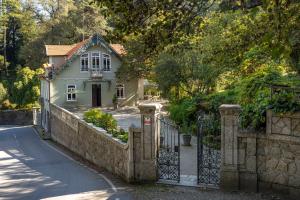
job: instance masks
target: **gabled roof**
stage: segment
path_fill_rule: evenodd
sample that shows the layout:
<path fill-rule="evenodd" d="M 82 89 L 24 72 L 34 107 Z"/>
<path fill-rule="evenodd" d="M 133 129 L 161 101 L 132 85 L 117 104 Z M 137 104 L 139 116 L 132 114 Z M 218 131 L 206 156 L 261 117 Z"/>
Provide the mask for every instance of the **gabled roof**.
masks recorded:
<path fill-rule="evenodd" d="M 124 48 L 121 44 L 108 44 L 101 35 L 97 34 L 96 34 L 91 37 L 90 38 L 83 41 L 82 42 L 71 45 L 45 45 L 46 49 L 46 55 L 49 56 L 66 56 L 66 60 L 58 66 L 55 66 L 54 71 L 55 69 L 55 73 L 58 73 L 66 67 L 76 58 L 86 51 L 89 48 L 96 45 L 99 45 L 105 48 L 109 52 L 115 54 L 120 60 L 122 56 L 123 55 L 127 54 Z"/>
<path fill-rule="evenodd" d="M 46 55 L 49 56 L 67 56 L 67 58 L 69 58 L 86 43 L 94 37 L 92 37 L 90 38 L 78 43 L 70 45 L 45 45 L 46 51 Z M 116 53 L 120 56 L 127 54 L 124 48 L 123 45 L 119 44 L 109 44 L 109 47 Z"/>
<path fill-rule="evenodd" d="M 46 51 L 46 55 L 49 56 L 62 56 L 67 55 L 68 52 L 76 46 L 76 44 L 72 44 L 74 45 L 45 45 Z"/>

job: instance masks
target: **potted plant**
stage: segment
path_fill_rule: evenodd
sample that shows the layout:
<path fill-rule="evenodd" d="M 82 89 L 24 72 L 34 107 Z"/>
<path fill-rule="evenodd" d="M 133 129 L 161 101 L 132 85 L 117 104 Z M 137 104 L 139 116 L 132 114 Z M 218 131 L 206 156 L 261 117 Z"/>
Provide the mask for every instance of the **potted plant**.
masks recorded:
<path fill-rule="evenodd" d="M 191 132 L 192 132 L 190 127 L 188 123 L 186 122 L 184 122 L 182 126 L 180 128 L 180 132 L 182 135 L 183 142 L 183 146 L 191 146 L 191 139 L 192 137 Z"/>
<path fill-rule="evenodd" d="M 119 107 L 118 103 L 118 99 L 116 94 L 115 93 L 112 100 L 114 107 L 115 110 L 118 109 L 118 105 Z"/>

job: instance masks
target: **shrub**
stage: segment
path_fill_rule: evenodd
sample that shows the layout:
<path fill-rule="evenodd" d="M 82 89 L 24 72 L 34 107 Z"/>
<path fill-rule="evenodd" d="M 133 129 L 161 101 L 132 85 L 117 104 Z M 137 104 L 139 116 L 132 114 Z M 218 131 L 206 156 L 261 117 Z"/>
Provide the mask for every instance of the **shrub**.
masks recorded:
<path fill-rule="evenodd" d="M 7 99 L 3 101 L 1 105 L 1 109 L 14 109 L 18 106 L 15 104 L 13 104 Z"/>
<path fill-rule="evenodd" d="M 116 137 L 121 140 L 121 141 L 126 143 L 128 140 L 128 131 L 127 133 L 124 129 L 120 129 L 120 131 L 119 131 L 117 136 Z"/>
<path fill-rule="evenodd" d="M 101 127 L 106 130 L 109 131 L 117 129 L 117 122 L 113 117 L 111 114 L 103 113 L 100 117 L 100 118 L 95 121 L 95 125 L 99 127 Z"/>
<path fill-rule="evenodd" d="M 7 90 L 1 82 L 0 85 L 0 104 L 2 104 L 2 103 L 7 97 Z"/>
<path fill-rule="evenodd" d="M 196 120 L 197 104 L 197 98 L 193 98 L 189 99 L 184 99 L 178 102 L 173 102 L 168 108 L 169 113 L 170 111 L 170 119 L 174 121 L 177 125 L 182 125 L 187 121 L 194 121 Z"/>
<path fill-rule="evenodd" d="M 94 109 L 90 109 L 84 113 L 84 118 L 83 118 L 86 122 L 91 123 L 96 123 L 96 121 L 100 119 L 103 114 L 104 113 L 100 110 L 96 108 Z"/>
<path fill-rule="evenodd" d="M 207 106 L 208 111 L 214 113 L 215 115 L 219 115 L 219 107 L 223 104 L 233 104 L 237 102 L 236 96 L 237 94 L 235 90 L 234 89 L 230 89 L 225 91 L 215 93 L 210 95 L 206 97 L 206 99 L 208 102 L 208 108 Z"/>
<path fill-rule="evenodd" d="M 122 142 L 127 143 L 128 141 L 128 132 L 126 132 L 122 135 L 118 135 L 117 138 L 121 140 Z"/>

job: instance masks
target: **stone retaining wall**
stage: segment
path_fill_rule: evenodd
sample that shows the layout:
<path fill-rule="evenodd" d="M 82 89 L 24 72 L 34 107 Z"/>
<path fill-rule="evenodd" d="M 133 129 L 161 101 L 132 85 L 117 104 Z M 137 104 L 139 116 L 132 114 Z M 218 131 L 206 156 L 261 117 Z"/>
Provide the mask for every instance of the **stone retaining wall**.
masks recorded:
<path fill-rule="evenodd" d="M 33 123 L 33 114 L 32 110 L 3 110 L 1 111 L 0 112 L 0 125 L 32 125 Z"/>
<path fill-rule="evenodd" d="M 267 123 L 266 132 L 246 132 L 238 128 L 240 107 L 237 105 L 223 105 L 220 109 L 222 117 L 222 151 L 221 184 L 222 188 L 233 190 L 241 189 L 251 191 L 261 191 L 272 190 L 291 195 L 291 197 L 299 197 L 300 193 L 300 136 L 299 132 L 300 128 L 300 113 L 289 115 L 291 114 L 281 115 L 275 114 L 270 111 L 267 112 Z"/>
<path fill-rule="evenodd" d="M 94 126 L 83 121 L 73 114 L 68 111 L 57 106 L 52 104 L 51 107 L 51 136 L 53 140 L 61 144 L 77 154 L 100 167 L 101 167 L 119 176 L 125 180 L 130 181 L 132 176 L 129 167 L 130 163 L 129 156 L 130 152 L 129 151 L 128 144 L 123 143 L 117 139 L 113 138 L 102 129 Z"/>

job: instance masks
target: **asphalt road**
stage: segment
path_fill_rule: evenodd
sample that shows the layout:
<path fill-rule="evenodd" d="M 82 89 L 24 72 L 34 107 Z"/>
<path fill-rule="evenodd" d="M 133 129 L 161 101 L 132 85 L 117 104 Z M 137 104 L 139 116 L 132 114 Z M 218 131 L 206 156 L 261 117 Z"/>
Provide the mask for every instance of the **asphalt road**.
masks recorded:
<path fill-rule="evenodd" d="M 82 200 L 87 199 L 110 199 L 115 200 L 132 199 L 129 193 L 118 191 L 111 181 L 102 175 L 82 165 L 62 154 L 54 147 L 41 140 L 32 127 L 0 126 L 0 199 L 24 199 L 28 200 L 45 199 L 49 200 L 60 199 L 78 199 Z"/>

